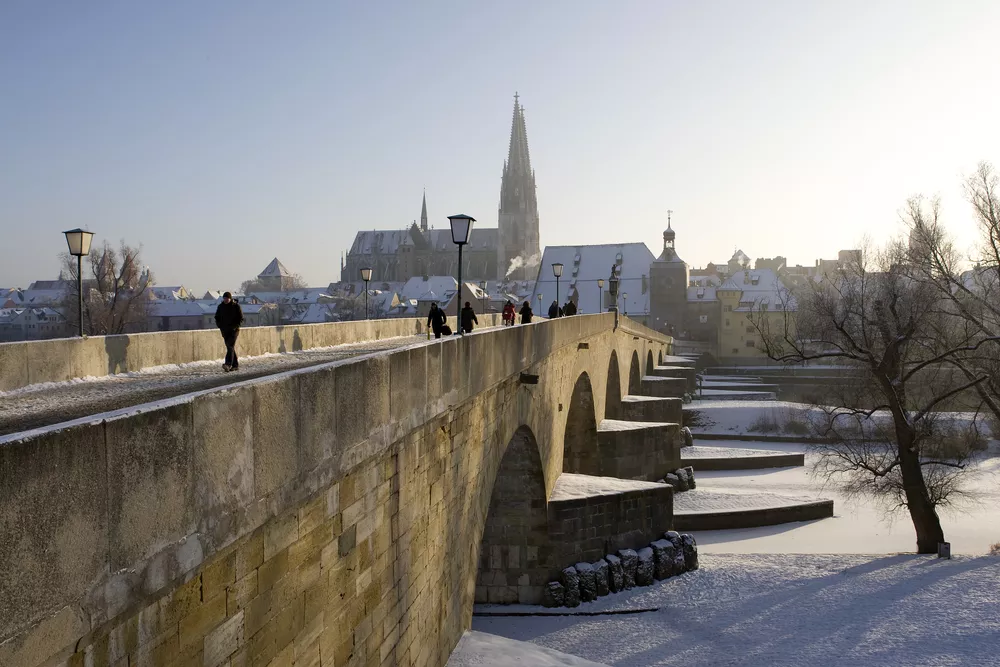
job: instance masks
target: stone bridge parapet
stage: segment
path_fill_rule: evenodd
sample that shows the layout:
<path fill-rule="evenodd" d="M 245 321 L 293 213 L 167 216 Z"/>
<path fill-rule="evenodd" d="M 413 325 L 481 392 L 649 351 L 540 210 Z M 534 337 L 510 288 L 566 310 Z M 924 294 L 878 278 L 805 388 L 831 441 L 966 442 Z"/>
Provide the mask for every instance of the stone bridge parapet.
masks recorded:
<path fill-rule="evenodd" d="M 541 514 L 563 467 L 563 447 L 574 388 L 585 374 L 592 385 L 591 419 L 602 420 L 609 405 L 620 412 L 620 387 L 610 386 L 609 358 L 632 361 L 670 352 L 671 340 L 626 319 L 616 331 L 612 314 L 596 314 L 474 333 L 285 373 L 0 439 L 0 667 L 103 665 L 196 665 L 275 664 L 442 665 L 470 621 L 483 535 L 501 460 L 517 433 L 530 433 L 540 465 Z M 521 383 L 521 373 L 538 375 L 538 384 Z"/>

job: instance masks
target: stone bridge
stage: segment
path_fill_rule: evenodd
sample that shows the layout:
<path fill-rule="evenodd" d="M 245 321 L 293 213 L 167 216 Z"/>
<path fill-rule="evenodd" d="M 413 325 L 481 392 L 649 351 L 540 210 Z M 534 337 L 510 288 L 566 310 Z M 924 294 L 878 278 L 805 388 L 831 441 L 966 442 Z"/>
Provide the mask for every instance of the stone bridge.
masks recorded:
<path fill-rule="evenodd" d="M 654 480 L 678 466 L 683 377 L 656 377 L 655 366 L 670 352 L 671 340 L 624 318 L 616 330 L 611 313 L 566 318 L 427 342 L 250 380 L 0 439 L 0 667 L 175 665 L 443 665 L 470 621 L 474 601 L 537 602 L 546 581 L 563 566 L 646 543 L 670 526 L 672 493 L 667 485 L 613 492 L 564 485 L 563 473 Z"/>

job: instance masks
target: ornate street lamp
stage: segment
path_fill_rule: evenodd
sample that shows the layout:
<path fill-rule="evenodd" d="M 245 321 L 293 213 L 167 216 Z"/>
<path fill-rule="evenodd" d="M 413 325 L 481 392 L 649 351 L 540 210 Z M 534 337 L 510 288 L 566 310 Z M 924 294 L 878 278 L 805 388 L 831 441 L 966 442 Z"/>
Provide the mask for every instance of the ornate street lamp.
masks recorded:
<path fill-rule="evenodd" d="M 555 276 L 557 285 L 556 298 L 557 308 L 560 304 L 559 285 L 561 276 L 563 272 L 564 264 L 556 262 L 552 264 L 552 268 L 554 276 Z"/>
<path fill-rule="evenodd" d="M 79 228 L 70 230 L 64 232 L 70 255 L 77 257 L 78 263 L 78 278 L 79 336 L 84 337 L 83 316 L 83 292 L 82 269 L 82 257 L 89 254 L 92 240 L 94 233 Z"/>
<path fill-rule="evenodd" d="M 537 296 L 538 306 L 538 313 L 540 316 L 543 311 L 542 310 L 542 294 L 539 293 Z"/>
<path fill-rule="evenodd" d="M 597 312 L 603 312 L 604 308 L 603 301 L 603 295 L 604 279 L 598 279 L 597 283 L 599 290 L 599 299 Z"/>
<path fill-rule="evenodd" d="M 618 307 L 618 293 L 619 279 L 614 271 L 609 279 L 609 291 L 614 305 L 613 308 L 615 315 L 614 326 L 616 330 L 619 324 Z"/>
<path fill-rule="evenodd" d="M 365 319 L 369 319 L 369 310 L 368 301 L 369 295 L 368 286 L 372 276 L 372 268 L 367 267 L 360 270 L 362 280 L 365 282 Z"/>
<path fill-rule="evenodd" d="M 456 313 L 458 325 L 459 335 L 465 336 L 461 326 L 461 314 L 460 314 L 462 295 L 462 254 L 463 246 L 468 243 L 475 219 L 468 215 L 460 214 L 458 215 L 448 216 L 451 229 L 452 239 L 454 244 L 458 245 L 459 256 L 458 257 L 458 273 L 457 277 L 458 281 L 458 300 L 456 304 Z"/>
<path fill-rule="evenodd" d="M 623 293 L 622 297 L 623 307 L 623 313 L 627 318 L 627 293 Z"/>
<path fill-rule="evenodd" d="M 487 295 L 486 291 L 487 287 L 487 280 L 480 280 L 479 286 L 481 290 L 482 298 L 482 304 L 483 314 L 486 315 L 486 305 Z"/>

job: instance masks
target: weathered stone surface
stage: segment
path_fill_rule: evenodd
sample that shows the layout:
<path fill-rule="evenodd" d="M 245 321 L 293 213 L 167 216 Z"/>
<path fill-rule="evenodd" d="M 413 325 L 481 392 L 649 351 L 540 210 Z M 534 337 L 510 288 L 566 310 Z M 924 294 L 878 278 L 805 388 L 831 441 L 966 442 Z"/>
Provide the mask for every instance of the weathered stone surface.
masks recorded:
<path fill-rule="evenodd" d="M 638 560 L 637 553 L 631 549 L 624 549 L 617 552 L 622 561 L 623 573 L 623 581 L 625 589 L 632 589 L 635 585 L 635 577 Z"/>
<path fill-rule="evenodd" d="M 686 570 L 689 571 L 697 570 L 699 568 L 698 557 L 698 550 L 695 538 L 689 534 L 683 534 L 681 537 L 683 554 Z"/>
<path fill-rule="evenodd" d="M 624 571 L 621 559 L 615 555 L 607 555 L 604 560 L 608 563 L 608 580 L 609 590 L 612 594 L 624 590 Z"/>
<path fill-rule="evenodd" d="M 596 592 L 598 597 L 608 595 L 610 591 L 609 584 L 609 575 L 610 569 L 606 560 L 601 559 L 592 564 L 594 575 Z"/>
<path fill-rule="evenodd" d="M 548 607 L 562 607 L 565 603 L 565 589 L 561 582 L 553 581 L 547 584 L 543 594 L 543 606 Z"/>
<path fill-rule="evenodd" d="M 694 443 L 693 435 L 689 427 L 684 426 L 681 430 L 681 432 L 683 439 L 683 446 L 686 447 L 692 446 Z"/>
<path fill-rule="evenodd" d="M 582 562 L 575 565 L 579 579 L 580 595 L 581 601 L 585 602 L 595 600 L 597 595 L 595 576 L 594 570 L 590 563 Z"/>
<path fill-rule="evenodd" d="M 664 537 L 674 546 L 673 563 L 673 574 L 681 574 L 687 570 L 684 556 L 682 538 L 680 534 L 676 531 L 668 531 Z"/>
<path fill-rule="evenodd" d="M 692 466 L 688 466 L 681 469 L 687 481 L 689 490 L 692 490 L 696 488 L 695 476 L 694 475 L 694 470 Z"/>
<path fill-rule="evenodd" d="M 579 576 L 575 568 L 571 566 L 563 569 L 561 575 L 564 592 L 564 604 L 568 607 L 575 607 L 579 605 L 581 601 L 580 597 Z"/>
<path fill-rule="evenodd" d="M 643 586 L 647 586 L 652 584 L 654 580 L 654 558 L 653 551 L 650 547 L 646 547 L 637 551 L 637 565 L 635 579 L 636 585 Z"/>
<path fill-rule="evenodd" d="M 675 473 L 669 473 L 664 476 L 664 483 L 672 486 L 676 493 L 681 490 L 681 484 L 679 476 Z"/>
<path fill-rule="evenodd" d="M 689 480 L 687 476 L 682 469 L 679 469 L 673 473 L 678 478 L 678 486 L 675 487 L 675 491 L 684 492 L 690 490 L 690 485 Z"/>
<path fill-rule="evenodd" d="M 674 574 L 674 555 L 676 551 L 671 542 L 665 539 L 661 539 L 651 543 L 654 557 L 654 579 L 661 580 L 668 578 Z"/>

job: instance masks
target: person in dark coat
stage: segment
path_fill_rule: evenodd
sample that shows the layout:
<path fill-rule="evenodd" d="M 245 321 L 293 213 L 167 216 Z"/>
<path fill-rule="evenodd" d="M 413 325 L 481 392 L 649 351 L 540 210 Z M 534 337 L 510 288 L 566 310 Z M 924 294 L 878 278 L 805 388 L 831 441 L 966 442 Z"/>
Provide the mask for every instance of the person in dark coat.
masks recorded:
<path fill-rule="evenodd" d="M 473 330 L 473 324 L 478 324 L 478 320 L 473 308 L 471 306 L 470 302 L 465 302 L 465 306 L 462 308 L 460 320 L 461 328 L 464 333 L 471 333 Z"/>
<path fill-rule="evenodd" d="M 444 311 L 438 307 L 436 303 L 433 303 L 429 312 L 427 323 L 434 333 L 436 338 L 440 338 L 444 327 L 447 321 L 447 317 Z"/>
<path fill-rule="evenodd" d="M 548 319 L 555 319 L 561 315 L 561 310 L 556 300 L 554 300 L 550 306 L 548 310 Z"/>
<path fill-rule="evenodd" d="M 564 314 L 567 316 L 571 316 L 577 314 L 577 310 L 576 305 L 572 300 L 568 301 L 563 310 Z"/>
<path fill-rule="evenodd" d="M 528 301 L 525 301 L 522 306 L 519 312 L 521 317 L 521 324 L 527 324 L 531 323 L 532 318 L 533 314 L 532 310 Z"/>
<path fill-rule="evenodd" d="M 224 372 L 239 370 L 239 362 L 236 350 L 236 346 L 240 328 L 244 320 L 242 309 L 236 301 L 232 299 L 231 293 L 227 291 L 223 295 L 222 301 L 217 308 L 215 316 L 215 321 L 223 337 L 226 347 L 226 355 L 223 367 Z"/>

